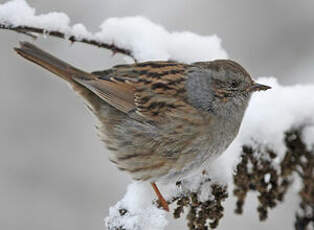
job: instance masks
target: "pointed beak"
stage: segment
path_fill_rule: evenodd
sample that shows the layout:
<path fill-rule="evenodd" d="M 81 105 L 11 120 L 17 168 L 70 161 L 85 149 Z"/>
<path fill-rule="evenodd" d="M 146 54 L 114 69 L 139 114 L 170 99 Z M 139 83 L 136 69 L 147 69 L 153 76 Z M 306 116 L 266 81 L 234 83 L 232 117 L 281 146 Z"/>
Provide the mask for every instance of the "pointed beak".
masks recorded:
<path fill-rule="evenodd" d="M 264 91 L 272 88 L 269 86 L 257 83 L 254 82 L 253 85 L 252 85 L 248 88 L 247 89 L 248 93 L 249 92 Z"/>

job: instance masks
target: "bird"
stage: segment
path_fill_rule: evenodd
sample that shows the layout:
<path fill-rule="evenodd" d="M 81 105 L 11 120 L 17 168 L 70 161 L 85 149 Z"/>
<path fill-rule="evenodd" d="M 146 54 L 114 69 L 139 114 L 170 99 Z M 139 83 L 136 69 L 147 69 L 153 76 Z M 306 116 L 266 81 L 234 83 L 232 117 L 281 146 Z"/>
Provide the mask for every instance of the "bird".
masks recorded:
<path fill-rule="evenodd" d="M 149 61 L 140 63 L 116 65 L 109 69 L 89 73 L 74 67 L 67 63 L 28 42 L 20 42 L 20 46 L 14 50 L 24 58 L 48 70 L 69 83 L 74 91 L 83 98 L 87 106 L 98 119 L 97 129 L 108 151 L 109 159 L 117 168 L 129 174 L 133 180 L 150 182 L 164 211 L 169 211 L 168 203 L 159 190 L 156 183 L 162 180 L 169 181 L 177 177 L 187 175 L 192 171 L 201 167 L 204 162 L 217 157 L 221 155 L 231 143 L 237 135 L 251 96 L 253 92 L 267 90 L 271 87 L 257 83 L 253 80 L 248 72 L 238 63 L 229 59 L 198 62 L 189 64 L 172 61 Z"/>

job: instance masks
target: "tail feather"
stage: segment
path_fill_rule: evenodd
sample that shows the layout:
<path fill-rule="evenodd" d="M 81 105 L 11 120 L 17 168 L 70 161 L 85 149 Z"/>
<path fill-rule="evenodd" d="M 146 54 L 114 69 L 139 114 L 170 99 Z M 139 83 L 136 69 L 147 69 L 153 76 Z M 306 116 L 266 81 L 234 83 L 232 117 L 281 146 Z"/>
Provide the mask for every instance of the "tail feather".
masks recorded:
<path fill-rule="evenodd" d="M 68 64 L 46 52 L 40 49 L 34 45 L 30 43 L 26 42 L 20 42 L 20 48 L 14 48 L 15 51 L 20 55 L 26 59 L 39 65 L 53 73 L 57 75 L 63 79 L 73 84 L 74 82 L 72 79 L 73 75 L 74 76 L 82 78 L 89 78 L 88 75 L 91 75 Z"/>
<path fill-rule="evenodd" d="M 72 85 L 73 89 L 85 99 L 93 108 L 93 109 L 97 109 L 101 100 L 93 93 L 90 90 L 73 80 L 73 77 L 78 78 L 83 80 L 87 80 L 93 78 L 92 74 L 82 71 L 59 59 L 44 51 L 32 44 L 27 42 L 20 42 L 20 48 L 13 48 L 17 53 L 26 59 L 43 67 L 44 68 L 60 77 Z"/>

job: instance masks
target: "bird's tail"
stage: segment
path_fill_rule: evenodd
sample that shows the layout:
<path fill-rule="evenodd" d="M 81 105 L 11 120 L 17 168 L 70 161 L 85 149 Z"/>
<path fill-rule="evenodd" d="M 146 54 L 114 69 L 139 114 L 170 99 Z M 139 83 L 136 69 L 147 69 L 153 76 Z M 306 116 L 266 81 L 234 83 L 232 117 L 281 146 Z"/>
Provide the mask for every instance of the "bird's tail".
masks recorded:
<path fill-rule="evenodd" d="M 55 74 L 72 84 L 77 84 L 73 81 L 72 77 L 84 78 L 89 78 L 90 74 L 76 68 L 44 51 L 32 44 L 28 42 L 20 42 L 20 48 L 14 48 L 15 51 L 20 55 L 26 59 L 39 65 L 51 72 Z"/>
<path fill-rule="evenodd" d="M 92 74 L 80 70 L 42 50 L 34 45 L 28 42 L 20 42 L 20 48 L 13 48 L 17 53 L 26 59 L 41 66 L 51 72 L 55 74 L 71 84 L 72 88 L 79 94 L 88 101 L 90 105 L 95 108 L 99 100 L 96 95 L 86 88 L 78 83 L 78 82 L 73 80 L 73 78 L 79 79 L 86 80 L 93 78 Z"/>

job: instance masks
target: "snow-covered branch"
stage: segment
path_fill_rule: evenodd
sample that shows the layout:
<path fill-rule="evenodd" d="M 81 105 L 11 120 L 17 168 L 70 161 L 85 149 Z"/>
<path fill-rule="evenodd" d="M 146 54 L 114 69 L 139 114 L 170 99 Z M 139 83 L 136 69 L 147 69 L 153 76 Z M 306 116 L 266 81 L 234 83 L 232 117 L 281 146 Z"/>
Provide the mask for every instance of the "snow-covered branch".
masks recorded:
<path fill-rule="evenodd" d="M 104 48 L 110 50 L 115 54 L 119 53 L 130 57 L 136 62 L 135 58 L 130 50 L 119 47 L 112 43 L 112 44 L 107 43 L 92 39 L 82 36 L 78 36 L 74 34 L 76 33 L 71 34 L 71 33 L 66 34 L 59 31 L 51 30 L 49 30 L 42 28 L 27 26 L 16 26 L 8 24 L 1 24 L 0 22 L 0 29 L 4 29 L 14 31 L 20 33 L 22 33 L 35 39 L 36 39 L 38 34 L 42 35 L 47 36 L 55 37 L 67 40 L 73 43 L 78 42 L 87 44 L 95 46 L 100 48 Z"/>
<path fill-rule="evenodd" d="M 35 9 L 31 8 L 25 0 L 14 0 L 1 5 L 0 6 L 0 29 L 15 31 L 15 32 L 22 33 L 35 39 L 38 35 L 51 36 L 71 41 L 72 43 L 79 42 L 111 50 L 114 54 L 119 53 L 131 57 L 135 62 L 136 60 L 132 53 L 129 49 L 117 46 L 113 42 L 103 41 L 97 37 L 102 35 L 99 33 L 93 37 L 92 33 L 88 32 L 84 25 L 80 24 L 76 24 L 70 27 L 70 19 L 66 14 L 54 12 L 42 15 L 35 15 Z"/>
<path fill-rule="evenodd" d="M 84 25 L 79 23 L 70 26 L 70 18 L 65 13 L 55 12 L 40 15 L 36 15 L 36 10 L 30 7 L 28 3 L 24 0 L 12 0 L 0 5 L 0 30 L 4 29 L 26 34 L 33 37 L 39 34 L 48 35 L 68 40 L 72 42 L 80 42 L 108 49 L 115 53 L 119 53 L 131 57 L 131 61 L 162 60 L 175 60 L 185 62 L 212 60 L 216 58 L 227 58 L 227 54 L 221 46 L 221 41 L 216 35 L 206 36 L 202 36 L 189 32 L 169 32 L 161 26 L 152 22 L 142 16 L 118 18 L 110 18 L 105 20 L 100 26 L 100 30 L 94 33 L 88 31 Z"/>

